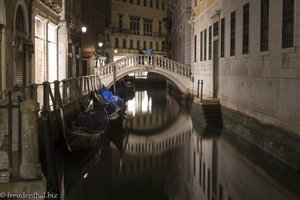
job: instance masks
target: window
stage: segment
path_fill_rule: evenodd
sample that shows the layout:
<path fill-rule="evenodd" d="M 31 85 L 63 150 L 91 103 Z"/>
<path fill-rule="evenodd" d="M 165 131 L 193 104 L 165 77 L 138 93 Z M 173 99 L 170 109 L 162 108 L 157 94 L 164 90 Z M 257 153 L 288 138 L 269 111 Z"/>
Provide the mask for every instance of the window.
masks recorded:
<path fill-rule="evenodd" d="M 159 0 L 156 0 L 156 9 L 159 9 Z"/>
<path fill-rule="evenodd" d="M 152 36 L 152 30 L 153 24 L 152 26 L 153 22 L 152 24 L 153 20 L 151 19 L 146 19 L 146 18 L 143 20 L 144 24 L 144 36 Z"/>
<path fill-rule="evenodd" d="M 149 44 L 150 48 L 153 48 L 153 43 L 154 42 L 150 41 L 150 46 Z"/>
<path fill-rule="evenodd" d="M 193 167 L 194 177 L 196 173 L 196 154 L 194 150 L 193 159 Z"/>
<path fill-rule="evenodd" d="M 205 29 L 204 32 L 204 51 L 203 49 L 204 53 L 204 61 L 208 60 L 207 59 L 207 29 Z"/>
<path fill-rule="evenodd" d="M 110 39 L 110 36 L 107 32 L 106 37 L 106 39 L 109 43 Z"/>
<path fill-rule="evenodd" d="M 18 6 L 16 16 L 16 29 L 19 31 L 23 31 L 24 33 L 24 17 L 23 12 L 21 6 Z"/>
<path fill-rule="evenodd" d="M 243 6 L 243 45 L 242 50 L 243 54 L 248 54 L 249 52 L 249 3 L 248 3 Z"/>
<path fill-rule="evenodd" d="M 141 41 L 137 40 L 137 44 L 136 48 L 139 49 L 140 49 L 140 42 Z"/>
<path fill-rule="evenodd" d="M 147 0 L 144 0 L 144 6 L 147 6 Z"/>
<path fill-rule="evenodd" d="M 231 14 L 231 18 L 230 33 L 230 56 L 234 56 L 235 54 L 235 12 L 234 10 Z"/>
<path fill-rule="evenodd" d="M 119 48 L 119 38 L 115 38 L 115 48 Z"/>
<path fill-rule="evenodd" d="M 294 0 L 283 0 L 283 4 L 282 23 L 282 48 L 288 48 L 293 46 L 294 40 Z"/>
<path fill-rule="evenodd" d="M 200 34 L 200 61 L 204 60 L 203 59 L 203 31 L 201 31 Z"/>
<path fill-rule="evenodd" d="M 150 0 L 150 6 L 152 9 L 153 5 L 153 0 Z"/>
<path fill-rule="evenodd" d="M 163 0 L 162 3 L 162 10 L 165 10 L 165 4 Z"/>
<path fill-rule="evenodd" d="M 156 50 L 159 51 L 160 50 L 159 47 L 159 42 L 156 42 Z"/>
<path fill-rule="evenodd" d="M 51 82 L 57 80 L 58 76 L 57 59 L 57 29 L 55 25 L 49 24 L 48 25 L 48 73 L 49 71 L 48 80 Z"/>
<path fill-rule="evenodd" d="M 140 31 L 139 33 L 140 25 L 140 17 L 134 16 L 130 16 L 130 33 L 135 35 L 139 35 Z"/>
<path fill-rule="evenodd" d="M 147 49 L 147 42 L 145 40 L 143 43 L 143 48 L 146 49 Z"/>
<path fill-rule="evenodd" d="M 197 35 L 195 35 L 194 38 L 194 62 L 198 61 L 196 59 L 197 55 L 196 57 L 197 53 Z"/>
<path fill-rule="evenodd" d="M 202 168 L 203 172 L 203 191 L 205 194 L 206 190 L 206 167 L 204 161 L 203 164 L 203 170 Z"/>
<path fill-rule="evenodd" d="M 222 18 L 221 21 L 221 34 L 220 38 L 221 36 L 220 40 L 221 44 L 220 45 L 220 52 L 221 50 L 220 55 L 221 58 L 224 57 L 225 51 L 224 53 L 225 49 L 225 18 Z"/>
<path fill-rule="evenodd" d="M 127 48 L 126 45 L 126 39 L 123 39 L 123 48 Z"/>
<path fill-rule="evenodd" d="M 219 33 L 217 32 L 219 31 L 218 28 L 219 30 L 218 23 L 219 22 L 215 22 L 213 25 L 213 36 L 218 36 Z"/>
<path fill-rule="evenodd" d="M 201 187 L 202 183 L 202 160 L 200 156 L 199 161 L 199 184 Z"/>
<path fill-rule="evenodd" d="M 119 31 L 122 32 L 123 24 L 123 16 L 121 13 L 119 16 Z"/>
<path fill-rule="evenodd" d="M 162 21 L 159 21 L 159 36 L 161 36 L 162 30 Z"/>
<path fill-rule="evenodd" d="M 208 60 L 211 60 L 212 58 L 212 26 L 209 27 L 209 33 L 208 31 L 209 37 L 208 35 L 209 41 L 209 43 L 208 46 L 209 44 L 208 48 L 209 46 L 208 55 Z"/>
<path fill-rule="evenodd" d="M 207 176 L 207 196 L 209 200 L 211 195 L 210 178 L 210 172 L 209 167 L 207 173 L 208 173 Z"/>
<path fill-rule="evenodd" d="M 123 2 L 126 2 L 126 0 L 123 0 Z"/>
<path fill-rule="evenodd" d="M 221 184 L 219 184 L 219 200 L 223 200 L 223 188 Z"/>
<path fill-rule="evenodd" d="M 260 51 L 268 51 L 269 47 L 269 0 L 261 0 L 261 19 L 260 25 L 261 23 L 260 30 Z"/>
<path fill-rule="evenodd" d="M 140 5 L 140 0 L 137 0 L 137 5 Z"/>
<path fill-rule="evenodd" d="M 51 81 L 57 80 L 58 78 L 59 71 L 57 67 L 57 26 L 51 23 L 47 23 L 42 19 L 35 15 L 35 72 L 35 83 L 41 83 L 46 80 Z M 18 70 L 17 73 L 18 76 Z"/>
<path fill-rule="evenodd" d="M 131 5 L 133 2 L 133 0 L 130 0 Z"/>
<path fill-rule="evenodd" d="M 131 38 L 130 43 L 130 49 L 133 49 L 133 40 Z"/>

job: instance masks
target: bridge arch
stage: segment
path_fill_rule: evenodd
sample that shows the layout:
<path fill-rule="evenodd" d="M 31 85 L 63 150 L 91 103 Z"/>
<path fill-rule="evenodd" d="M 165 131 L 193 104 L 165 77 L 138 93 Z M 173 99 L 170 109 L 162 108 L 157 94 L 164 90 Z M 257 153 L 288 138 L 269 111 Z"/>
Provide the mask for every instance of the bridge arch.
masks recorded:
<path fill-rule="evenodd" d="M 155 73 L 159 74 L 163 76 L 175 84 L 182 93 L 187 94 L 191 93 L 192 80 L 191 71 L 191 67 L 176 62 L 170 59 L 157 55 L 152 55 L 150 56 L 138 54 L 136 55 L 132 55 L 95 69 L 95 75 L 98 75 L 101 79 L 102 83 L 107 86 L 111 86 L 114 82 L 131 73 L 135 72 L 146 71 Z"/>

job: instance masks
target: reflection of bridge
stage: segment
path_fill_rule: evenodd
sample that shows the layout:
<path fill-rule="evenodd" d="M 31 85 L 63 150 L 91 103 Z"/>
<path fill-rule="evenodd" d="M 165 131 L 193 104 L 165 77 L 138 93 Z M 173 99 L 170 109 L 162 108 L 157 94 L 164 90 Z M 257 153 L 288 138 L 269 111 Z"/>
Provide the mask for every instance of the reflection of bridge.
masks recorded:
<path fill-rule="evenodd" d="M 192 132 L 192 121 L 190 117 L 186 115 L 179 115 L 176 120 L 170 128 L 162 132 L 158 135 L 156 134 L 152 136 L 139 136 L 131 134 L 129 137 L 128 143 L 126 149 L 127 154 L 142 154 L 147 153 L 151 154 L 156 153 L 162 153 L 182 145 L 184 141 L 188 140 Z"/>
<path fill-rule="evenodd" d="M 113 82 L 118 80 L 123 77 L 131 73 L 141 71 L 147 71 L 156 73 L 161 75 L 165 77 L 174 83 L 178 87 L 180 91 L 186 94 L 190 94 L 192 84 L 191 81 L 192 76 L 191 75 L 191 67 L 178 63 L 173 60 L 157 55 L 153 55 L 149 56 L 145 55 L 132 55 L 108 64 L 100 68 L 96 68 L 95 75 L 99 75 L 101 79 L 103 84 L 107 86 L 112 86 Z"/>

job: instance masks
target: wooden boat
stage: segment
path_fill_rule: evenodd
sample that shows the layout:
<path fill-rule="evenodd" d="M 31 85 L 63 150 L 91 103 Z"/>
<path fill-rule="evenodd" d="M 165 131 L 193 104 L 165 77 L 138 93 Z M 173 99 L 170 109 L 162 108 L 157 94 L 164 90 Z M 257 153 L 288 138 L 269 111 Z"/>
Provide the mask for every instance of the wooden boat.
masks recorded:
<path fill-rule="evenodd" d="M 89 102 L 87 106 L 85 106 L 83 110 L 79 102 L 74 102 L 65 106 L 60 108 L 60 115 L 63 128 L 63 132 L 66 143 L 69 151 L 75 151 L 95 147 L 105 143 L 107 138 L 105 132 L 108 126 L 109 121 L 108 116 L 105 110 L 100 106 L 93 108 L 94 103 L 96 106 L 98 103 L 94 97 L 93 93 L 91 93 Z"/>

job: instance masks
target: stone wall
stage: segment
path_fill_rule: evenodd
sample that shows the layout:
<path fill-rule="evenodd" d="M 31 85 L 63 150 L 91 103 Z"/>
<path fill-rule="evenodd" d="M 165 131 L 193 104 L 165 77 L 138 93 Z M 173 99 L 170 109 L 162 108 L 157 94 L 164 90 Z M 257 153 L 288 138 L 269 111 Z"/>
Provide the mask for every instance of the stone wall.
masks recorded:
<path fill-rule="evenodd" d="M 7 170 L 8 170 L 8 161 L 7 142 L 7 134 L 5 126 L 5 113 L 4 109 L 0 109 L 0 183 L 7 182 L 9 181 L 9 174 Z M 0 105 L 2 104 L 0 99 Z"/>
<path fill-rule="evenodd" d="M 260 52 L 260 1 L 256 0 L 250 1 L 249 39 L 249 54 L 242 54 L 243 16 L 243 5 L 249 2 L 245 0 L 228 1 L 222 0 L 215 2 L 205 9 L 202 9 L 200 13 L 193 19 L 192 40 L 192 64 L 195 80 L 204 80 L 204 97 L 212 97 L 213 91 L 213 60 L 200 61 L 199 49 L 200 45 L 200 32 L 207 28 L 213 24 L 213 15 L 219 12 L 219 20 L 225 17 L 225 54 L 224 58 L 218 58 L 219 65 L 218 86 L 217 96 L 220 100 L 222 105 L 229 108 L 245 114 L 258 120 L 263 124 L 276 126 L 296 134 L 300 137 L 300 108 L 299 104 L 300 98 L 299 88 L 300 84 L 300 51 L 296 48 L 300 46 L 300 14 L 299 16 L 300 5 L 299 1 L 295 1 L 294 16 L 294 46 L 291 48 L 282 49 L 282 1 L 276 0 L 269 1 L 269 51 Z M 236 39 L 235 56 L 230 56 L 230 16 L 232 11 L 236 11 Z M 194 36 L 197 35 L 197 49 L 196 62 L 194 62 Z M 194 88 L 197 88 L 197 81 L 194 81 Z M 220 34 L 220 22 L 219 24 L 219 36 Z M 200 4 L 207 2 L 204 0 Z"/>

